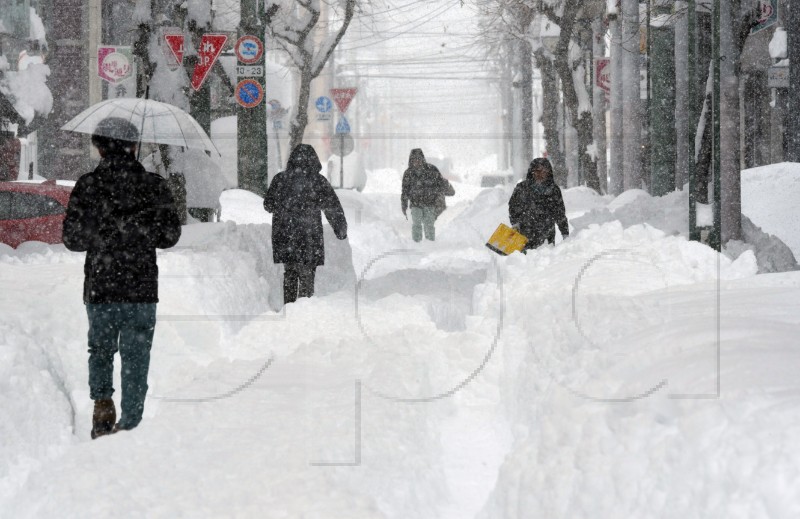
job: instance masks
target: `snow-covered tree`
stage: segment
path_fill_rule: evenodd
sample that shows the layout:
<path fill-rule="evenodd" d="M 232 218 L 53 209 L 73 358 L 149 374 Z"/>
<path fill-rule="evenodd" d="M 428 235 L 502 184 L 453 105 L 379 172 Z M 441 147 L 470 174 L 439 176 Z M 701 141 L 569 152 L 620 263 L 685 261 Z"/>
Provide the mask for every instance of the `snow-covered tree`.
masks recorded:
<path fill-rule="evenodd" d="M 311 90 L 311 83 L 320 74 L 350 25 L 357 8 L 367 3 L 368 0 L 282 0 L 270 2 L 266 10 L 273 13 L 268 22 L 268 33 L 286 52 L 299 74 L 299 86 L 295 111 L 290 123 L 290 150 L 302 142 L 308 121 L 307 113 Z"/>

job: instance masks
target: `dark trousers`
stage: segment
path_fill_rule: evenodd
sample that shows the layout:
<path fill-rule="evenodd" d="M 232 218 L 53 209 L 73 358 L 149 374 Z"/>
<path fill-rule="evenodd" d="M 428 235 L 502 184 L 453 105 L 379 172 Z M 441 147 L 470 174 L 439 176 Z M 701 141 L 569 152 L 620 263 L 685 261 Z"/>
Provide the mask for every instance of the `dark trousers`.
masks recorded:
<path fill-rule="evenodd" d="M 86 304 L 89 323 L 89 375 L 90 397 L 94 400 L 111 398 L 114 392 L 113 383 L 113 364 L 115 352 L 119 351 L 121 359 L 121 386 L 122 390 L 120 428 L 129 429 L 138 425 L 142 418 L 145 396 L 148 389 L 147 378 L 149 369 L 150 353 L 156 319 L 156 304 L 118 303 L 114 304 Z"/>
<path fill-rule="evenodd" d="M 312 265 L 292 263 L 286 263 L 284 271 L 284 305 L 295 301 L 300 297 L 310 297 L 314 295 L 315 273 L 316 266 Z"/>

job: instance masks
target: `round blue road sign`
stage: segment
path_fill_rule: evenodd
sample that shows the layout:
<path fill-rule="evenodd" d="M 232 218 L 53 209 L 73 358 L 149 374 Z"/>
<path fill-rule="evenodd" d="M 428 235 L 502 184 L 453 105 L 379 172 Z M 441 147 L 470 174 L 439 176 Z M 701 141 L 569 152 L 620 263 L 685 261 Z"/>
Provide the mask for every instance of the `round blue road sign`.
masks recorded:
<path fill-rule="evenodd" d="M 252 108 L 260 104 L 264 97 L 264 92 L 259 82 L 253 79 L 244 79 L 237 84 L 235 91 L 235 96 L 237 103 L 246 108 Z"/>
<path fill-rule="evenodd" d="M 333 104 L 331 99 L 325 96 L 317 97 L 316 103 L 315 101 L 316 109 L 320 112 L 325 113 L 329 112 L 332 108 Z"/>

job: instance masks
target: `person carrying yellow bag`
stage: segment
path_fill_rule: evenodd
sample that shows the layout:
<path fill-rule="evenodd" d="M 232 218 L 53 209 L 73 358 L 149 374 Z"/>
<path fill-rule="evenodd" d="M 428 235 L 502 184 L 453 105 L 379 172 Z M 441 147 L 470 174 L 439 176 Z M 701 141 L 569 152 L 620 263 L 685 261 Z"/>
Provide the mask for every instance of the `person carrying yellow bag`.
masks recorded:
<path fill-rule="evenodd" d="M 546 241 L 551 244 L 555 244 L 555 226 L 557 226 L 563 238 L 569 237 L 569 227 L 562 195 L 560 188 L 555 184 L 552 167 L 548 159 L 544 158 L 536 158 L 530 163 L 526 179 L 517 184 L 509 201 L 509 216 L 512 226 L 528 239 L 522 250 L 524 252 L 538 247 Z"/>

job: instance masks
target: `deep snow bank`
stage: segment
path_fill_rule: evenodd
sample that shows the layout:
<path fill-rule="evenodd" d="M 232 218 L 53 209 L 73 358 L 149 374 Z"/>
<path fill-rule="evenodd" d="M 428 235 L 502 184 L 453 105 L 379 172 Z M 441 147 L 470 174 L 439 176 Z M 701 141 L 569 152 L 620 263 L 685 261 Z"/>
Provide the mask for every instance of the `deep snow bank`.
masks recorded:
<path fill-rule="evenodd" d="M 643 190 L 628 190 L 604 205 L 599 205 L 575 218 L 571 218 L 570 223 L 577 232 L 593 225 L 617 221 L 625 227 L 645 223 L 663 231 L 667 234 L 688 237 L 689 232 L 688 203 L 688 191 L 675 191 L 661 197 L 653 197 Z M 734 258 L 746 250 L 754 251 L 761 273 L 782 272 L 799 269 L 797 262 L 789 247 L 781 241 L 780 237 L 768 234 L 743 215 L 743 234 L 744 242 L 732 242 L 726 245 L 726 252 Z M 767 207 L 772 207 L 773 201 L 769 198 L 765 197 L 751 202 L 749 209 L 757 213 Z M 791 236 L 794 231 L 781 228 L 782 236 Z M 569 208 L 569 195 L 572 190 L 565 190 L 565 201 Z M 792 211 L 785 206 L 777 211 Z M 607 200 L 607 197 L 597 197 L 598 201 Z"/>
<path fill-rule="evenodd" d="M 797 209 L 800 198 L 800 163 L 782 163 L 744 170 L 741 177 L 742 187 L 742 211 L 754 224 L 765 232 L 776 236 L 789 246 L 796 259 L 800 254 L 800 214 Z"/>
<path fill-rule="evenodd" d="M 516 442 L 502 467 L 498 483 L 481 517 L 509 519 L 535 517 L 794 517 L 800 510 L 800 501 L 787 484 L 800 476 L 800 456 L 792 446 L 800 427 L 799 388 L 791 369 L 800 359 L 794 345 L 800 324 L 800 277 L 795 273 L 758 277 L 755 253 L 744 249 L 735 261 L 679 234 L 681 193 L 655 200 L 639 192 L 616 204 L 616 210 L 591 211 L 571 222 L 578 230 L 564 243 L 504 259 L 505 299 L 477 294 L 476 306 L 488 308 L 504 305 L 504 337 L 513 342 L 503 356 L 506 373 L 500 387 L 514 427 Z"/>
<path fill-rule="evenodd" d="M 83 266 L 84 254 L 67 251 L 63 246 L 29 242 L 16 249 L 0 247 L 0 289 L 4 295 L 0 304 L 0 386 L 0 498 L 22 485 L 27 474 L 81 438 L 87 438 L 91 410 L 88 395 L 86 357 L 87 320 L 82 302 Z M 239 225 L 223 223 L 184 226 L 181 240 L 175 248 L 159 252 L 160 298 L 150 377 L 150 394 L 167 394 L 193 378 L 199 367 L 236 353 L 235 334 L 247 322 L 282 307 L 282 267 L 272 263 L 269 225 Z M 327 263 L 317 271 L 317 294 L 324 295 L 354 286 L 354 274 L 349 243 L 337 240 L 326 226 Z M 146 417 L 154 414 L 156 405 L 146 408 Z"/>

